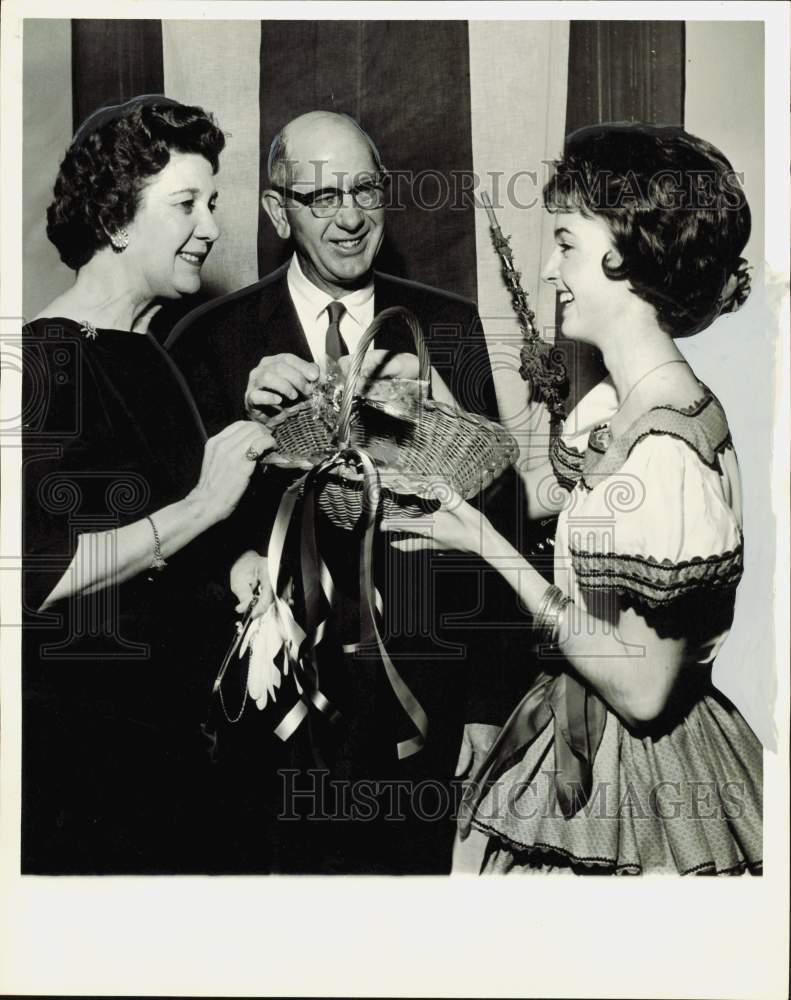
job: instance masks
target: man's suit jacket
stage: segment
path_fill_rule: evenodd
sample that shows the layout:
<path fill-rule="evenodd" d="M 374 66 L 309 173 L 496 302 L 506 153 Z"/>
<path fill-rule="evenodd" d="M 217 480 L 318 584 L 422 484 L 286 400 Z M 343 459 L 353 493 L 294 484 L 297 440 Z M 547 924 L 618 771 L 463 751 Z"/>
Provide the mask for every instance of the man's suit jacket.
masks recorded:
<path fill-rule="evenodd" d="M 335 663 L 321 674 L 348 723 L 347 734 L 331 753 L 334 773 L 353 781 L 367 778 L 450 779 L 460 744 L 463 721 L 503 722 L 527 680 L 523 663 L 506 666 L 503 628 L 486 627 L 486 616 L 516 620 L 515 601 L 495 573 L 486 575 L 487 600 L 481 600 L 483 566 L 449 573 L 452 557 L 438 563 L 436 554 L 405 556 L 384 545 L 379 547 L 378 582 L 385 601 L 384 627 L 387 647 L 400 672 L 427 712 L 430 727 L 427 748 L 409 761 L 395 761 L 394 740 L 406 737 L 403 714 L 376 664 Z M 244 396 L 250 372 L 264 356 L 288 353 L 313 360 L 288 290 L 287 265 L 253 285 L 200 307 L 177 324 L 166 344 L 189 385 L 210 436 L 244 414 Z M 421 324 L 432 363 L 462 407 L 497 420 L 497 406 L 488 352 L 476 305 L 457 296 L 388 275 L 374 273 L 374 312 L 397 304 L 412 310 Z M 260 548 L 283 489 L 292 476 L 270 468 L 247 494 L 234 518 L 241 531 L 238 548 Z M 448 823 L 438 841 L 436 831 L 419 847 L 428 825 L 422 824 L 411 833 L 410 859 L 391 864 L 371 850 L 361 852 L 364 871 L 444 871 L 449 867 L 452 826 Z M 516 476 L 507 474 L 495 486 L 496 501 L 486 505 L 486 512 L 495 522 L 517 518 Z M 374 346 L 400 351 L 414 351 L 410 331 L 401 323 L 393 323 L 381 331 Z M 342 563 L 340 576 L 354 575 L 356 549 L 336 533 L 328 543 Z M 451 613 L 472 617 L 466 628 L 442 629 L 441 619 Z M 284 861 L 281 853 L 272 863 L 274 870 L 301 871 L 293 853 Z M 479 672 L 472 705 L 468 702 L 470 670 Z M 496 607 L 510 600 L 510 608 Z M 264 720 L 253 719 L 262 730 Z"/>
<path fill-rule="evenodd" d="M 189 383 L 210 436 L 234 420 L 244 418 L 244 397 L 249 373 L 263 357 L 288 352 L 309 361 L 313 359 L 288 290 L 286 265 L 251 286 L 212 301 L 189 313 L 174 329 L 165 344 Z M 398 304 L 412 311 L 420 322 L 433 364 L 463 408 L 498 420 L 498 411 L 489 358 L 481 322 L 474 304 L 458 296 L 403 279 L 374 272 L 374 313 Z M 396 323 L 380 332 L 375 347 L 414 352 L 412 336 L 403 324 Z"/>

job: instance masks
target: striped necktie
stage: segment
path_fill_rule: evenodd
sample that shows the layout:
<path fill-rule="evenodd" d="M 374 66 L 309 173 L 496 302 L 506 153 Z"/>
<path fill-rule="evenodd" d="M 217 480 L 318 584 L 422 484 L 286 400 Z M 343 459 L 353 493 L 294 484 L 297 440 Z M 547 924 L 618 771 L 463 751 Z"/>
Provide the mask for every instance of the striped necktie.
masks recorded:
<path fill-rule="evenodd" d="M 336 361 L 342 356 L 348 355 L 348 348 L 341 335 L 339 322 L 347 309 L 340 301 L 331 301 L 326 308 L 329 316 L 329 323 L 326 334 L 325 346 L 326 354 L 331 360 Z"/>

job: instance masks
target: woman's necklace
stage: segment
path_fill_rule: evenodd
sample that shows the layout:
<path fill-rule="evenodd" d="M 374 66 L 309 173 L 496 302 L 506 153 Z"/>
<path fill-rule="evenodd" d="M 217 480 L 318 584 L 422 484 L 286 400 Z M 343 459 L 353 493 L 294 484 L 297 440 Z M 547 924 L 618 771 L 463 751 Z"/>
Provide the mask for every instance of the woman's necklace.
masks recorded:
<path fill-rule="evenodd" d="M 618 412 L 622 410 L 630 396 L 634 391 L 647 377 L 661 368 L 676 363 L 685 363 L 684 359 L 673 359 L 661 363 L 644 373 L 633 385 L 629 390 L 623 400 L 619 403 Z"/>

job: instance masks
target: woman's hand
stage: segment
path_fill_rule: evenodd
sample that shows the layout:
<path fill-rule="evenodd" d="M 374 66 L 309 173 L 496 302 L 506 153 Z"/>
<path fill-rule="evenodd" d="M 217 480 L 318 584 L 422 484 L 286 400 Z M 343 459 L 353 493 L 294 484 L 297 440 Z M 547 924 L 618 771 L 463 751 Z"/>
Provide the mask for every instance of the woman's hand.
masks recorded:
<path fill-rule="evenodd" d="M 206 442 L 202 466 L 198 483 L 188 496 L 186 501 L 200 504 L 205 511 L 208 522 L 214 523 L 228 517 L 237 505 L 247 486 L 260 457 L 275 447 L 275 442 L 270 432 L 263 426 L 253 421 L 236 421 Z"/>
<path fill-rule="evenodd" d="M 253 550 L 248 550 L 237 559 L 230 571 L 230 588 L 237 600 L 235 611 L 239 613 L 246 612 L 256 588 L 260 585 L 258 600 L 253 613 L 253 619 L 258 618 L 266 612 L 274 597 L 268 574 L 268 559 Z"/>
<path fill-rule="evenodd" d="M 455 551 L 480 555 L 491 552 L 491 540 L 500 538 L 486 517 L 452 491 L 449 496 L 442 496 L 442 506 L 435 513 L 419 517 L 389 517 L 382 520 L 379 529 L 386 532 L 403 534 L 409 537 L 391 539 L 391 545 L 400 551 L 411 552 L 429 549 L 441 551 Z"/>
<path fill-rule="evenodd" d="M 157 510 L 135 522 L 107 532 L 81 535 L 72 561 L 43 604 L 42 610 L 56 601 L 118 585 L 140 573 L 150 571 L 157 541 L 159 545 L 158 555 L 166 560 L 203 532 L 230 514 L 245 491 L 260 456 L 274 447 L 275 441 L 265 428 L 249 421 L 238 421 L 206 442 L 198 484 L 186 497 Z M 87 540 L 112 534 L 114 544 L 92 544 Z"/>

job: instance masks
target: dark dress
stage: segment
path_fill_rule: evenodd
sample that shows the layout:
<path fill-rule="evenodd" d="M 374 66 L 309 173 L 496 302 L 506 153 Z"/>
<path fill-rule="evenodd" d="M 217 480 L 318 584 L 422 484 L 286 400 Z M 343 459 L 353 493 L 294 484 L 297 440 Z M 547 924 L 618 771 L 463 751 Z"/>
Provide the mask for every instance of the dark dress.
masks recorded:
<path fill-rule="evenodd" d="M 215 661 L 210 644 L 212 617 L 228 598 L 211 585 L 205 535 L 168 560 L 164 573 L 145 574 L 92 595 L 58 602 L 43 612 L 38 610 L 74 556 L 80 534 L 105 532 L 131 523 L 185 496 L 198 480 L 205 437 L 202 424 L 178 372 L 153 336 L 112 330 L 95 331 L 68 320 L 44 318 L 24 329 L 23 410 L 23 757 L 22 780 L 22 873 L 72 874 L 200 871 L 207 838 L 202 832 L 208 764 L 200 729 Z"/>

